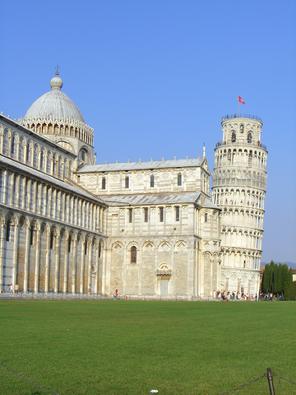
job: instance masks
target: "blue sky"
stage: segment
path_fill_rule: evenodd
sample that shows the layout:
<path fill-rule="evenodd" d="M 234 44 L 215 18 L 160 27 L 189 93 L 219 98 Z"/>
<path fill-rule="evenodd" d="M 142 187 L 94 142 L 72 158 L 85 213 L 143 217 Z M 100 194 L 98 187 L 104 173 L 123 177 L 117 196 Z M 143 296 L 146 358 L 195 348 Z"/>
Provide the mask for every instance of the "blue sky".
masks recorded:
<path fill-rule="evenodd" d="M 12 1 L 2 3 L 0 31 L 1 58 L 0 67 L 0 111 L 16 118 L 21 117 L 36 98 L 49 89 L 49 81 L 54 72 L 56 63 L 60 65 L 65 91 L 78 105 L 86 120 L 95 130 L 95 145 L 98 161 L 103 162 L 168 158 L 194 157 L 201 154 L 202 144 L 206 144 L 209 163 L 213 168 L 213 151 L 215 143 L 221 139 L 220 119 L 224 115 L 237 111 L 236 97 L 241 94 L 245 99 L 244 112 L 257 115 L 264 120 L 263 142 L 268 146 L 269 153 L 264 245 L 263 260 L 296 261 L 295 156 L 296 106 L 296 1 L 248 0 L 169 1 L 161 0 L 56 1 Z"/>

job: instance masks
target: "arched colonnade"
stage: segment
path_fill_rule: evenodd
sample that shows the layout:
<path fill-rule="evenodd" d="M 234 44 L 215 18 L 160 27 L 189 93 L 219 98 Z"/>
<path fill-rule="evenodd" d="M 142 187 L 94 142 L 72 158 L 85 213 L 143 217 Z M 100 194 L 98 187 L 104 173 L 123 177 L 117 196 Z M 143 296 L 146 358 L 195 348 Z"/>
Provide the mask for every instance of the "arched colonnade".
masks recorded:
<path fill-rule="evenodd" d="M 10 210 L 2 209 L 0 213 L 0 292 L 44 293 L 101 294 L 103 290 L 102 274 L 103 270 L 104 239 L 93 233 L 81 231 L 70 227 L 60 226 L 53 222 L 42 220 L 26 215 L 18 214 Z"/>

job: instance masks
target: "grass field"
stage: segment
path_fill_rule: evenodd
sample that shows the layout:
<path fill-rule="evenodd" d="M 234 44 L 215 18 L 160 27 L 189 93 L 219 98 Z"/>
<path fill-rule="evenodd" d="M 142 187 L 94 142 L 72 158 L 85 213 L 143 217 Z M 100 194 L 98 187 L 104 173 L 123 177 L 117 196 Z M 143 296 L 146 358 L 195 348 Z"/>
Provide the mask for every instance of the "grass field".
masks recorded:
<path fill-rule="evenodd" d="M 129 301 L 29 301 L 0 301 L 0 395 L 39 394 L 149 394 L 150 389 L 158 389 L 159 395 L 170 394 L 219 394 L 223 393 L 254 394 L 269 394 L 265 377 L 237 392 L 229 391 L 234 387 L 264 373 L 267 367 L 271 367 L 277 375 L 275 379 L 277 394 L 296 394 L 296 385 L 280 379 L 278 375 L 296 383 L 296 302 L 229 303 L 215 302 L 151 302 Z"/>

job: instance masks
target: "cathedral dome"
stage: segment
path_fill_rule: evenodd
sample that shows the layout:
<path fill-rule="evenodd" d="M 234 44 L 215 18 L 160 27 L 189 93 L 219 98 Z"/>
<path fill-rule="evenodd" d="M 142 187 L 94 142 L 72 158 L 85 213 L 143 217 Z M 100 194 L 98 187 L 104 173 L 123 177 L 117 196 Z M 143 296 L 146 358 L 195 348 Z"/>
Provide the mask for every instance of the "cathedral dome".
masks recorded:
<path fill-rule="evenodd" d="M 70 120 L 79 121 L 84 123 L 83 117 L 78 108 L 72 100 L 65 94 L 61 90 L 64 83 L 57 72 L 56 75 L 50 80 L 51 90 L 38 98 L 30 107 L 25 114 L 24 119 L 33 119 L 56 120 Z"/>

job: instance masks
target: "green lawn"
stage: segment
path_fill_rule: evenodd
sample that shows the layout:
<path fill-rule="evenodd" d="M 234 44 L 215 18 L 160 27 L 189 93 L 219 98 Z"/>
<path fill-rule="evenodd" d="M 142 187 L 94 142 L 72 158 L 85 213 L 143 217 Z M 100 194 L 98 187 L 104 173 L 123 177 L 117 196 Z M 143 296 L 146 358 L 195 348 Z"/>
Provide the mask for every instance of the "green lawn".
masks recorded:
<path fill-rule="evenodd" d="M 296 394 L 296 386 L 280 379 L 279 375 L 296 383 L 296 302 L 229 303 L 215 302 L 152 302 L 130 301 L 20 301 L 0 301 L 0 395 L 45 394 L 148 394 L 151 389 L 158 389 L 159 395 L 170 394 L 214 394 L 227 393 L 234 387 L 264 373 L 267 367 L 271 367 L 277 375 L 274 379 L 278 395 Z M 236 394 L 268 394 L 267 379 L 263 378 Z"/>

